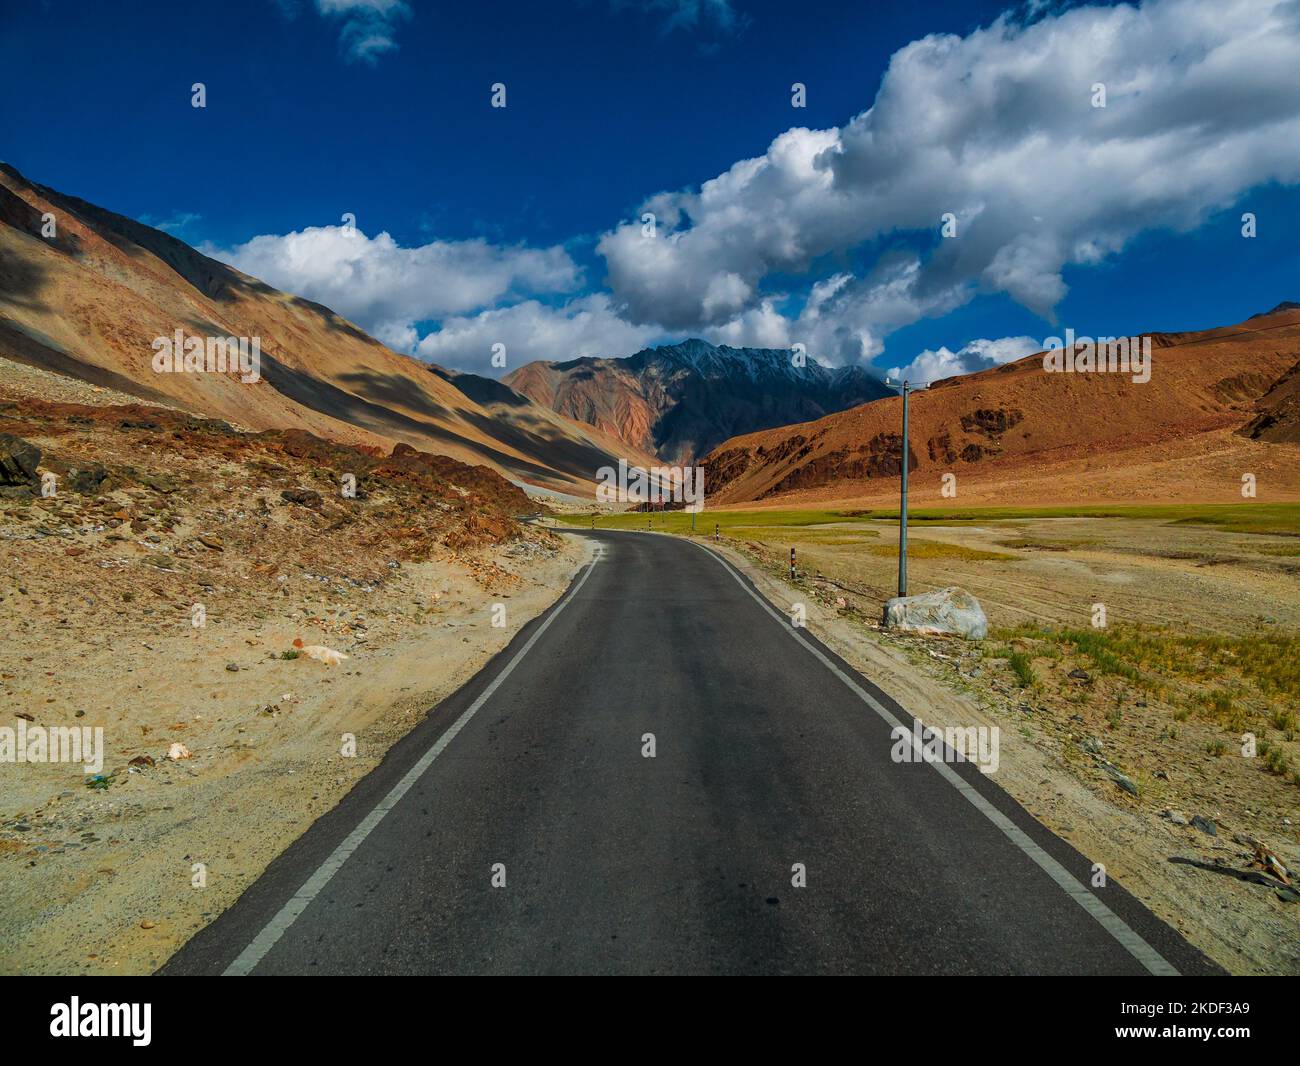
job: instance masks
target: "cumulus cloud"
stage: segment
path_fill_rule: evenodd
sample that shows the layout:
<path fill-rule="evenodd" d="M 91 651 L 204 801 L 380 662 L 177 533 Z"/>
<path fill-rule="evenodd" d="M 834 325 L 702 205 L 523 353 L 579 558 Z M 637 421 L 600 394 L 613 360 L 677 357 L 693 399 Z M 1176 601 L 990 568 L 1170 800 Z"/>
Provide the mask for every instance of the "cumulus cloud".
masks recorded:
<path fill-rule="evenodd" d="M 531 300 L 481 312 L 477 315 L 452 317 L 443 321 L 440 328 L 424 337 L 415 348 L 415 354 L 430 361 L 486 375 L 497 376 L 533 360 L 564 360 L 586 356 L 627 355 L 665 338 L 657 328 L 631 324 L 614 313 L 605 294 L 598 293 L 570 301 L 559 309 Z M 505 344 L 507 365 L 504 371 L 490 366 L 493 344 Z"/>
<path fill-rule="evenodd" d="M 408 351 L 417 339 L 416 324 L 495 305 L 503 299 L 573 291 L 581 282 L 581 271 L 563 248 L 502 247 L 479 239 L 460 241 L 435 241 L 415 247 L 401 247 L 386 231 L 370 238 L 354 227 L 313 227 L 283 235 L 262 235 L 229 249 L 204 247 L 202 251 L 274 286 L 328 306 L 392 346 Z"/>
<path fill-rule="evenodd" d="M 1300 182 L 1300 6 L 1291 0 L 1151 0 L 1143 6 L 1082 7 L 1026 23 L 1008 15 L 966 36 L 930 35 L 894 53 L 873 106 L 836 130 L 791 129 L 777 137 L 761 157 L 742 160 L 698 189 L 657 194 L 643 208 L 657 214 L 657 237 L 644 237 L 639 221 L 615 227 L 599 241 L 616 307 L 633 323 L 659 322 L 673 330 L 740 334 L 756 322 L 775 335 L 765 283 L 775 275 L 803 274 L 829 257 L 869 256 L 871 245 L 902 232 L 914 238 L 915 252 L 894 252 L 853 273 L 787 327 L 811 352 L 836 363 L 873 357 L 888 332 L 927 316 L 941 315 L 982 293 L 1004 293 L 1049 321 L 1067 290 L 1063 269 L 1104 261 L 1146 229 L 1190 230 L 1258 184 Z M 940 217 L 949 211 L 956 219 L 956 237 L 939 238 Z M 1096 84 L 1105 85 L 1106 107 L 1093 107 Z"/>
<path fill-rule="evenodd" d="M 993 340 L 983 339 L 971 341 L 955 352 L 943 345 L 937 350 L 925 350 L 905 366 L 889 369 L 888 376 L 895 380 L 907 380 L 915 384 L 927 384 L 945 378 L 987 369 L 1013 361 L 1042 350 L 1042 342 L 1027 336 L 1017 336 Z"/>

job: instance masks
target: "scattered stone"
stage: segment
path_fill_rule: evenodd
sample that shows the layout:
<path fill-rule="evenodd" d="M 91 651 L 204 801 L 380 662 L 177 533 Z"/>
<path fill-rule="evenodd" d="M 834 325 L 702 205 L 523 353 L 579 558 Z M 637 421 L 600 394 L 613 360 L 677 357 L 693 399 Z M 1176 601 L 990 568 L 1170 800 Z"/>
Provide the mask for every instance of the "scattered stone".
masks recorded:
<path fill-rule="evenodd" d="M 199 533 L 196 538 L 201 544 L 210 549 L 218 551 L 224 551 L 224 544 L 222 540 L 219 536 L 213 534 Z"/>
<path fill-rule="evenodd" d="M 225 667 L 226 671 L 233 672 L 238 672 L 240 668 L 237 663 L 231 662 L 228 662 Z"/>
<path fill-rule="evenodd" d="M 286 502 L 295 503 L 315 509 L 320 508 L 324 502 L 319 492 L 307 489 L 287 489 L 282 491 L 281 496 Z"/>
<path fill-rule="evenodd" d="M 1090 675 L 1085 671 L 1080 668 L 1075 668 L 1070 670 L 1067 676 L 1072 679 L 1086 683 L 1092 680 Z"/>
<path fill-rule="evenodd" d="M 39 448 L 27 441 L 9 434 L 0 434 L 0 485 L 9 486 L 30 486 L 38 480 L 37 469 L 41 461 L 42 454 Z"/>
<path fill-rule="evenodd" d="M 1091 754 L 1100 755 L 1103 751 L 1103 744 L 1099 739 L 1094 736 L 1087 736 L 1082 742 L 1082 746 L 1083 750 Z"/>
<path fill-rule="evenodd" d="M 1210 836 L 1217 837 L 1217 827 L 1215 822 L 1200 815 L 1195 815 L 1191 821 L 1191 825 L 1200 831 Z"/>
<path fill-rule="evenodd" d="M 1136 797 L 1139 793 L 1136 783 L 1116 767 L 1104 760 L 1101 765 L 1117 786 L 1126 792 Z"/>
<path fill-rule="evenodd" d="M 93 463 L 86 466 L 70 469 L 66 478 L 66 484 L 74 491 L 82 495 L 98 495 L 101 486 L 107 478 L 107 472 L 101 464 Z"/>
<path fill-rule="evenodd" d="M 163 494 L 169 494 L 175 492 L 181 487 L 179 481 L 175 478 L 165 474 L 146 473 L 136 473 L 136 479 L 143 484 Z"/>

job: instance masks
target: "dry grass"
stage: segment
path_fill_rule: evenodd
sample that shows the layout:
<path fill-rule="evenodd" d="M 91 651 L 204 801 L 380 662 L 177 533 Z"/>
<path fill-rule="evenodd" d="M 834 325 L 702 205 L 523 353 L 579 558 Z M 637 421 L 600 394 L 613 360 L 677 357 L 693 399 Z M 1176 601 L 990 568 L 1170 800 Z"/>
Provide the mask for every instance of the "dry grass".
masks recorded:
<path fill-rule="evenodd" d="M 908 559 L 937 560 L 984 561 L 1016 561 L 1016 555 L 985 550 L 947 542 L 909 539 L 908 546 Z M 867 550 L 874 555 L 885 557 L 894 557 L 898 555 L 898 545 L 880 544 L 870 546 Z"/>
<path fill-rule="evenodd" d="M 1261 738 L 1257 747 L 1267 769 L 1300 783 L 1285 745 L 1294 743 L 1298 734 L 1294 708 L 1300 703 L 1300 637 L 1292 633 L 1261 633 L 1237 636 L 1190 635 L 1150 626 L 1129 626 L 1090 630 L 1022 626 L 993 633 L 1006 655 L 1025 654 L 1031 659 L 1059 660 L 1067 657 L 1081 661 L 1093 673 L 1118 679 L 1173 706 L 1177 722 L 1194 715 L 1236 736 L 1249 732 Z"/>

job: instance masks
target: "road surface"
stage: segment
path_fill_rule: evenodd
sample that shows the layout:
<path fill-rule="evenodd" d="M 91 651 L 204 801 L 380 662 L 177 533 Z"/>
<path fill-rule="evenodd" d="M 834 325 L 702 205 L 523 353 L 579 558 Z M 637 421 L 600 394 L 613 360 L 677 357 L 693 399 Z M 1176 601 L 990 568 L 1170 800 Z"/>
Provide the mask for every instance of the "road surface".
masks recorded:
<path fill-rule="evenodd" d="M 333 810 L 274 862 L 238 902 L 162 967 L 165 974 L 685 973 L 1060 974 L 1215 973 L 1216 968 L 1114 882 L 1091 889 L 1091 861 L 1048 832 L 973 766 L 894 762 L 891 724 L 913 718 L 808 634 L 774 612 L 731 567 L 699 544 L 656 534 L 581 532 L 597 540 L 600 558 L 580 572 L 564 598 L 529 626 L 472 681 L 442 704 Z"/>

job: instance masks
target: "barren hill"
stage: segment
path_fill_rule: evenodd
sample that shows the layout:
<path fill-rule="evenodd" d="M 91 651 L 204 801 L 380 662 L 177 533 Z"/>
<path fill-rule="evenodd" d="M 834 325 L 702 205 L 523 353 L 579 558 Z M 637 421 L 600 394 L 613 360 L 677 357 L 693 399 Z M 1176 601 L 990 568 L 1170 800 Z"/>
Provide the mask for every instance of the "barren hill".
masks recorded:
<path fill-rule="evenodd" d="M 445 372 L 390 350 L 324 306 L 285 293 L 206 256 L 168 234 L 27 180 L 13 168 L 0 163 L 0 355 L 137 397 L 257 430 L 300 429 L 341 442 L 390 448 L 398 442 L 473 464 L 484 463 L 514 480 L 586 495 L 597 470 L 634 451 L 588 426 L 578 425 L 520 396 L 515 402 L 485 405 L 465 394 Z M 188 336 L 260 338 L 261 380 L 245 383 L 237 373 L 159 373 L 153 368 L 155 338 L 173 336 L 178 329 Z M 51 217 L 56 227 L 53 236 L 42 235 Z"/>
<path fill-rule="evenodd" d="M 860 367 L 830 369 L 810 359 L 803 368 L 794 366 L 790 350 L 719 347 L 696 338 L 678 344 L 647 349 L 625 359 L 582 358 L 563 362 L 532 362 L 514 371 L 503 380 L 517 391 L 571 419 L 587 423 L 642 450 L 672 462 L 692 462 L 731 435 L 804 421 L 885 395 L 889 390 Z"/>
<path fill-rule="evenodd" d="M 938 382 L 911 398 L 909 466 L 919 498 L 953 503 L 1102 502 L 1121 500 L 1240 500 L 1242 475 L 1255 474 L 1261 499 L 1300 499 L 1300 413 L 1296 390 L 1300 380 L 1300 307 L 1285 305 L 1235 326 L 1192 333 L 1152 333 L 1151 379 L 1143 384 L 1122 373 L 1047 373 L 1041 353 L 991 370 Z M 715 448 L 704 460 L 709 502 L 893 499 L 902 463 L 900 398 L 879 400 L 808 423 L 736 437 Z M 940 496 L 943 473 L 956 474 L 957 497 Z"/>

